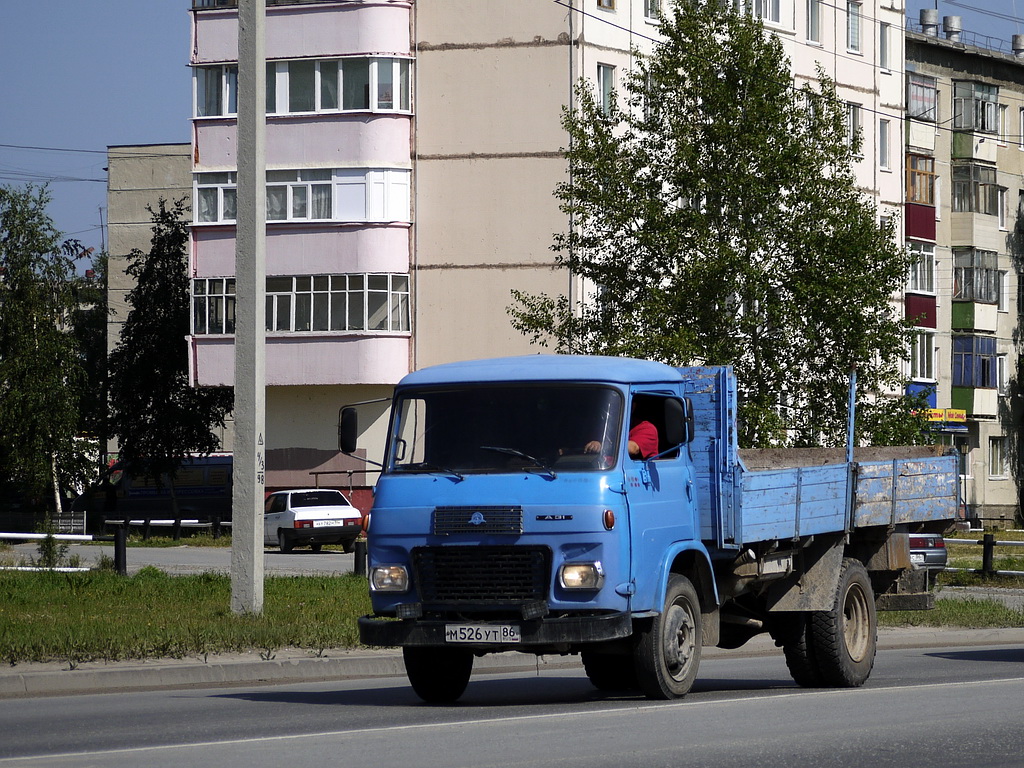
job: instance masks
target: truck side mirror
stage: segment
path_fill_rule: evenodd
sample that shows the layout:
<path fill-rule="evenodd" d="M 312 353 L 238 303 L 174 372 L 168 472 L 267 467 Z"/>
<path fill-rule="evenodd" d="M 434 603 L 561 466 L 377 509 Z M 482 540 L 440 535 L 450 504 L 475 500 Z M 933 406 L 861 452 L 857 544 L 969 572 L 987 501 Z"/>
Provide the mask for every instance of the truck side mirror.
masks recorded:
<path fill-rule="evenodd" d="M 685 404 L 680 400 L 672 398 L 666 398 L 664 402 L 664 419 L 666 444 L 673 446 L 677 446 L 689 441 L 693 435 L 693 425 L 692 408 L 687 400 Z"/>
<path fill-rule="evenodd" d="M 357 448 L 358 420 L 356 409 L 351 407 L 345 407 L 340 411 L 338 427 L 339 449 L 342 453 L 349 454 L 354 453 Z"/>

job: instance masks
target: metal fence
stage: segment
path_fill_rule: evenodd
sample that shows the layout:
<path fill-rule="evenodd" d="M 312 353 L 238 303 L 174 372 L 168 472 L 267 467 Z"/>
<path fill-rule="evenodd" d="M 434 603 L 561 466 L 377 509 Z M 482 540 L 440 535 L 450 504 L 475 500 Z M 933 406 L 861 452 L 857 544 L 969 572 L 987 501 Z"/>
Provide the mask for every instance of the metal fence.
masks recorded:
<path fill-rule="evenodd" d="M 126 555 L 127 529 L 119 529 L 111 536 L 96 536 L 88 534 L 59 534 L 0 532 L 0 541 L 37 541 L 51 538 L 58 541 L 84 542 L 88 541 L 114 543 L 114 563 L 115 571 L 121 575 L 127 575 L 127 560 Z M 23 570 L 69 570 L 65 569 L 39 567 L 13 566 L 12 569 Z"/>

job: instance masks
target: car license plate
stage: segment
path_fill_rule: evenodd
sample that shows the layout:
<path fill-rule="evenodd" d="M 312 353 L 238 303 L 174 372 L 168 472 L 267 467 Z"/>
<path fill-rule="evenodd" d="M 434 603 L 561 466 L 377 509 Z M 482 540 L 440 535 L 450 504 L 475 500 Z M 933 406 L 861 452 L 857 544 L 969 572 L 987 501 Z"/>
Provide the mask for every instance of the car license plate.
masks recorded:
<path fill-rule="evenodd" d="M 332 527 L 341 524 L 341 521 L 337 521 L 328 519 L 326 520 L 313 520 L 313 528 L 328 527 Z"/>
<path fill-rule="evenodd" d="M 449 643 L 471 643 L 494 644 L 521 643 L 521 634 L 518 626 L 510 625 L 482 625 L 450 624 L 445 626 L 445 641 Z"/>
<path fill-rule="evenodd" d="M 911 553 L 910 557 L 911 563 L 925 563 L 925 557 L 923 554 Z"/>

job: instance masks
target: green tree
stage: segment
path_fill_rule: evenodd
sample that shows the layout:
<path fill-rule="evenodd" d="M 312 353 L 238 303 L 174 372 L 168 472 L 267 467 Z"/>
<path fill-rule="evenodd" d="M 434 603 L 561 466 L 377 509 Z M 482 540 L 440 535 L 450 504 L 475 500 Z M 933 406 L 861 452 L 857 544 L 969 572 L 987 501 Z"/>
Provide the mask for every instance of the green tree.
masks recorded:
<path fill-rule="evenodd" d="M 908 350 L 909 330 L 891 301 L 903 284 L 910 264 L 907 252 L 895 244 L 893 222 L 878 223 L 876 210 L 858 189 L 851 167 L 861 140 L 846 134 L 844 104 L 837 98 L 833 82 L 820 71 L 818 83 L 796 88 L 780 42 L 755 19 L 723 2 L 678 2 L 659 27 L 664 39 L 623 78 L 621 99 L 605 105 L 587 82 L 579 84 L 576 107 L 564 113 L 569 177 L 555 191 L 571 226 L 552 243 L 557 267 L 569 269 L 583 287 L 578 297 L 513 293 L 512 324 L 535 342 L 565 352 L 638 356 L 677 364 L 733 364 L 740 384 L 742 445 L 841 444 L 845 438 L 848 372 L 856 366 L 862 392 L 899 392 L 905 383 L 899 367 Z M 865 396 L 857 406 L 880 436 L 915 434 L 924 421 L 910 413 L 913 403 L 877 403 Z M 888 425 L 889 417 L 911 427 Z"/>
<path fill-rule="evenodd" d="M 55 510 L 61 490 L 75 486 L 85 477 L 87 445 L 78 439 L 79 403 L 85 380 L 76 340 L 67 327 L 77 304 L 74 282 L 74 262 L 81 249 L 76 241 L 64 240 L 45 211 L 50 199 L 47 189 L 0 187 L 0 475 L 22 493 L 37 513 Z"/>
<path fill-rule="evenodd" d="M 190 332 L 189 283 L 187 268 L 188 233 L 184 199 L 169 204 L 162 198 L 156 210 L 149 208 L 153 221 L 151 249 L 147 255 L 135 248 L 130 255 L 126 272 L 137 280 L 126 299 L 130 307 L 118 344 L 109 356 L 110 433 L 118 439 L 120 456 L 136 471 L 159 481 L 164 474 L 173 477 L 189 453 L 208 454 L 219 447 L 213 426 L 222 426 L 232 406 L 232 391 L 227 388 L 193 387 L 189 381 L 187 336 Z"/>

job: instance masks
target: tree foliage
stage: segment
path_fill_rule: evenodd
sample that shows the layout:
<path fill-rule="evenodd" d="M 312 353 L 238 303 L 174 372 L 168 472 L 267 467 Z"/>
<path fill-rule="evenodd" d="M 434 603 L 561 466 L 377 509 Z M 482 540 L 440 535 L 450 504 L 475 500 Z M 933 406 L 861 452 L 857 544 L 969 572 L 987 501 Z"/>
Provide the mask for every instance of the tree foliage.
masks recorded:
<path fill-rule="evenodd" d="M 820 71 L 817 84 L 795 87 L 781 44 L 754 19 L 721 2 L 678 2 L 659 27 L 663 40 L 622 79 L 622 96 L 606 106 L 586 82 L 577 89 L 577 106 L 562 117 L 569 136 L 569 178 L 555 190 L 571 226 L 552 243 L 557 267 L 568 268 L 582 287 L 575 297 L 513 293 L 512 323 L 533 341 L 566 352 L 637 356 L 676 364 L 732 364 L 741 390 L 741 441 L 744 445 L 841 444 L 845 438 L 848 372 L 856 367 L 862 390 L 878 393 L 902 390 L 901 362 L 908 348 L 909 329 L 891 302 L 906 277 L 910 257 L 895 243 L 893 222 L 878 222 L 875 208 L 858 188 L 852 169 L 860 139 L 846 136 L 844 104 L 837 98 L 834 83 Z M 899 398 L 896 406 L 864 397 L 858 406 L 878 428 L 877 436 L 914 434 L 922 423 Z"/>
<path fill-rule="evenodd" d="M 154 226 L 149 254 L 133 249 L 126 272 L 137 282 L 126 298 L 130 307 L 118 344 L 109 357 L 110 433 L 118 438 L 120 456 L 139 472 L 153 478 L 175 474 L 188 453 L 208 454 L 218 448 L 217 436 L 211 431 L 214 426 L 222 426 L 232 405 L 231 389 L 192 387 L 189 380 L 187 335 L 190 331 L 189 277 L 187 270 L 188 233 L 184 199 L 169 204 L 162 198 L 156 210 L 149 208 Z"/>
<path fill-rule="evenodd" d="M 30 504 L 38 509 L 52 507 L 55 491 L 77 485 L 86 471 L 87 444 L 78 439 L 79 405 L 85 378 L 76 340 L 67 328 L 77 304 L 73 263 L 81 249 L 76 241 L 64 240 L 45 211 L 50 199 L 46 189 L 0 187 L 0 475 L 23 493 Z"/>

